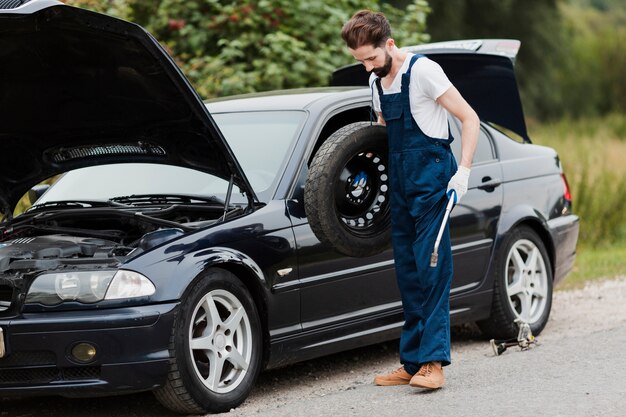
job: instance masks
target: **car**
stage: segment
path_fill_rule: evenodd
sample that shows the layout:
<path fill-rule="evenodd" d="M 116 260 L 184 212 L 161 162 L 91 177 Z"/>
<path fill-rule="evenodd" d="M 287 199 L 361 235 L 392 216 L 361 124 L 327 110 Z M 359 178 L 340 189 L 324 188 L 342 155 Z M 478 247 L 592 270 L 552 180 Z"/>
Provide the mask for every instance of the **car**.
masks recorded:
<path fill-rule="evenodd" d="M 3 217 L 0 227 L 0 397 L 36 395 L 93 396 L 152 390 L 164 406 L 181 413 L 223 412 L 242 404 L 252 389 L 260 371 L 399 337 L 403 316 L 388 236 L 385 128 L 373 122 L 369 87 L 339 85 L 368 79 L 358 65 L 339 69 L 333 77 L 335 86 L 234 96 L 203 102 L 171 58 L 148 32 L 134 24 L 50 0 L 34 0 L 0 12 L 0 151 L 0 201 Z M 415 47 L 439 63 L 481 116 L 481 130 L 468 193 L 451 214 L 454 274 L 450 298 L 451 323 L 477 322 L 487 337 L 515 337 L 519 318 L 538 334 L 549 319 L 553 288 L 571 271 L 575 257 L 579 221 L 559 158 L 553 149 L 532 144 L 527 134 L 513 67 L 519 41 L 475 40 Z M 13 210 L 26 194 L 33 206 L 18 215 Z M 450 119 L 452 135 L 459 138 L 458 121 Z M 460 142 L 452 142 L 458 158 Z"/>

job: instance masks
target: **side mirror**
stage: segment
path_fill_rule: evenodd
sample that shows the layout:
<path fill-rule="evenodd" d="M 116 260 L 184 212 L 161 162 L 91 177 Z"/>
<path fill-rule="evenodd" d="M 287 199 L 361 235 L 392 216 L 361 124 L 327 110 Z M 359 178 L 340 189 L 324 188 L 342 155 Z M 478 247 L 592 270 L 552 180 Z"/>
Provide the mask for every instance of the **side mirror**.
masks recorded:
<path fill-rule="evenodd" d="M 32 187 L 28 192 L 28 198 L 30 202 L 31 205 L 35 204 L 36 201 L 49 189 L 50 185 L 48 184 L 42 184 Z"/>

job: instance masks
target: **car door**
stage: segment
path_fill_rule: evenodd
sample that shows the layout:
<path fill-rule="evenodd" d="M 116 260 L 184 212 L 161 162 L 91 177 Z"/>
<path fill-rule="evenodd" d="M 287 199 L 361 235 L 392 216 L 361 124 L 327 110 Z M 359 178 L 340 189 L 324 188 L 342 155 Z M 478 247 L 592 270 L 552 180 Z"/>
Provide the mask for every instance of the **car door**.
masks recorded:
<path fill-rule="evenodd" d="M 393 257 L 391 249 L 375 256 L 363 258 L 354 258 L 345 256 L 319 241 L 309 226 L 304 212 L 303 195 L 304 184 L 308 170 L 306 166 L 302 170 L 295 194 L 288 201 L 288 210 L 292 221 L 298 256 L 302 327 L 304 331 L 332 327 L 340 322 L 347 323 L 351 322 L 356 326 L 377 316 L 400 311 L 401 304 L 393 267 Z"/>
<path fill-rule="evenodd" d="M 469 183 L 468 192 L 452 211 L 450 219 L 450 228 L 453 256 L 454 276 L 451 288 L 451 295 L 471 290 L 479 286 L 484 278 L 488 266 L 500 215 L 503 195 L 501 183 L 502 179 L 501 165 L 498 160 L 493 140 L 484 127 L 481 127 L 476 151 L 474 156 Z M 460 161 L 461 139 L 458 121 L 453 119 L 450 124 L 453 135 L 455 139 L 452 144 L 452 149 L 457 161 Z"/>

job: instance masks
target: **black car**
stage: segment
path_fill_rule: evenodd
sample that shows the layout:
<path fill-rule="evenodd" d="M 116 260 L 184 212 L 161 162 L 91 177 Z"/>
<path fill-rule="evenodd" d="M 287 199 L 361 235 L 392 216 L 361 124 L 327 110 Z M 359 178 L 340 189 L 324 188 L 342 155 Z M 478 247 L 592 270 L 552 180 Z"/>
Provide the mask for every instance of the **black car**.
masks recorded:
<path fill-rule="evenodd" d="M 55 394 L 74 397 L 152 390 L 164 405 L 178 412 L 225 411 L 244 402 L 261 370 L 398 337 L 404 319 L 388 239 L 385 129 L 372 122 L 369 87 L 332 87 L 248 95 L 203 103 L 168 55 L 147 32 L 133 24 L 48 0 L 33 0 L 13 9 L 0 10 L 0 174 L 0 367 L 0 396 Z M 513 71 L 513 60 L 520 42 L 481 40 L 419 47 L 439 62 L 483 120 L 468 193 L 452 213 L 451 225 L 455 274 L 450 298 L 452 323 L 476 321 L 490 338 L 516 336 L 515 318 L 522 318 L 538 334 L 549 318 L 553 287 L 573 268 L 579 220 L 571 211 L 571 198 L 556 151 L 529 143 Z M 359 67 L 346 67 L 335 74 L 335 85 L 363 80 Z M 35 203 L 26 212 L 13 216 L 14 208 L 25 193 Z M 496 125 L 520 135 L 521 143 L 508 138 Z M 450 119 L 453 136 L 459 137 L 457 121 Z M 63 173 L 51 187 L 41 183 Z"/>

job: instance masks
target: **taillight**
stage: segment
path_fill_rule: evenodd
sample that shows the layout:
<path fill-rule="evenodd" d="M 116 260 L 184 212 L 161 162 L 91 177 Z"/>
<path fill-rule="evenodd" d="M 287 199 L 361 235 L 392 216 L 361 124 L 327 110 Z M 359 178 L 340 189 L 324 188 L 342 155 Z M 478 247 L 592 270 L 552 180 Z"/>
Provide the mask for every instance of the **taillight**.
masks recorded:
<path fill-rule="evenodd" d="M 566 177 L 564 173 L 561 173 L 562 181 L 563 179 L 564 188 L 564 192 L 563 197 L 566 201 L 571 203 L 572 199 L 572 197 L 569 185 Z"/>

